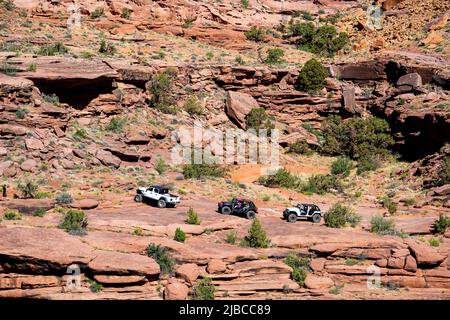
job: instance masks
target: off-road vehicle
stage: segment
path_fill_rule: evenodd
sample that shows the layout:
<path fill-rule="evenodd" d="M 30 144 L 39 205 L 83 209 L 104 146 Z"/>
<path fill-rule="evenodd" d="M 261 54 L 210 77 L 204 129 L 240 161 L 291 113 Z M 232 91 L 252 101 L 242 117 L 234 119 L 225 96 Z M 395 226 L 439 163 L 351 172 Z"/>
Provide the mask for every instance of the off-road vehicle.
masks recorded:
<path fill-rule="evenodd" d="M 318 206 L 314 204 L 298 204 L 294 207 L 288 208 L 283 211 L 283 218 L 292 223 L 298 220 L 310 220 L 316 223 L 320 222 L 323 216 L 322 212 Z"/>
<path fill-rule="evenodd" d="M 257 209 L 256 205 L 251 200 L 240 198 L 234 198 L 229 202 L 218 202 L 218 212 L 226 215 L 233 214 L 237 215 L 244 216 L 248 219 L 253 219 L 256 217 Z"/>
<path fill-rule="evenodd" d="M 169 189 L 163 186 L 154 185 L 147 187 L 140 187 L 137 189 L 137 193 L 134 198 L 135 201 L 139 203 L 145 200 L 151 201 L 156 203 L 159 208 L 164 208 L 167 206 L 175 207 L 180 201 L 180 197 L 176 195 L 170 194 Z"/>

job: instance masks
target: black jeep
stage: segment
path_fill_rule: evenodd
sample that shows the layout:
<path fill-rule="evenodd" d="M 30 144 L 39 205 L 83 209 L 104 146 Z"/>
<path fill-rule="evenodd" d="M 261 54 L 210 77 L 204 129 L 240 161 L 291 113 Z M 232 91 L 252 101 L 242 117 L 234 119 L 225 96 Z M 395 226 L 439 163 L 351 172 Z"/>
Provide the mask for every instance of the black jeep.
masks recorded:
<path fill-rule="evenodd" d="M 233 214 L 237 215 L 244 216 L 248 219 L 253 219 L 256 217 L 257 209 L 256 205 L 251 200 L 240 198 L 234 198 L 229 202 L 218 202 L 218 212 L 226 215 Z"/>

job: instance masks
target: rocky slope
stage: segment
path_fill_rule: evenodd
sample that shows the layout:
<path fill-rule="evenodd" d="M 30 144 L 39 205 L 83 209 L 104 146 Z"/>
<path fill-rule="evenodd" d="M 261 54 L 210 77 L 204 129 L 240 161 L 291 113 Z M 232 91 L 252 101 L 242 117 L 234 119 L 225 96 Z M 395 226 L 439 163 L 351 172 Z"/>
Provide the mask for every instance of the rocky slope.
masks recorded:
<path fill-rule="evenodd" d="M 367 18 L 362 1 L 250 1 L 247 9 L 238 1 L 80 1 L 81 29 L 67 30 L 69 2 L 16 0 L 14 9 L 1 6 L 0 42 L 0 174 L 8 187 L 9 198 L 0 201 L 0 210 L 16 209 L 23 213 L 22 220 L 0 222 L 0 297 L 59 299 L 192 299 L 192 287 L 200 278 L 211 277 L 219 299 L 279 299 L 450 299 L 449 232 L 438 237 L 439 247 L 433 247 L 432 224 L 440 213 L 450 214 L 449 186 L 431 189 L 428 180 L 442 163 L 450 137 L 448 23 L 448 1 L 381 1 L 385 12 L 381 30 L 367 30 L 363 23 Z M 261 175 L 260 167 L 232 166 L 231 178 L 202 181 L 184 179 L 175 165 L 160 176 L 154 167 L 160 158 L 169 163 L 173 134 L 197 121 L 210 128 L 245 128 L 245 116 L 255 107 L 264 107 L 282 131 L 281 144 L 284 148 L 301 138 L 311 146 L 318 146 L 317 137 L 305 128 L 305 124 L 318 130 L 327 115 L 338 114 L 344 117 L 375 115 L 389 122 L 395 142 L 394 150 L 411 163 L 396 163 L 364 177 L 353 174 L 351 190 L 346 194 L 309 195 L 283 189 L 271 189 L 252 183 Z M 270 29 L 298 18 L 304 10 L 311 13 L 315 21 L 344 12 L 336 26 L 349 32 L 354 53 L 348 48 L 333 58 L 321 58 L 328 71 L 327 86 L 315 96 L 297 89 L 298 70 L 313 54 L 300 51 L 275 32 L 259 43 L 248 40 L 243 33 L 255 25 Z M 363 218 L 362 227 L 337 229 L 305 222 L 289 224 L 279 218 L 283 209 L 298 202 L 316 202 L 325 210 L 337 201 L 348 201 Z M 240 218 L 216 213 L 216 201 L 237 195 L 253 198 L 261 209 L 260 218 L 272 241 L 269 249 L 253 249 L 227 243 L 228 232 L 235 231 L 238 239 L 243 239 L 251 222 Z M 162 113 L 147 104 L 152 95 L 145 89 L 149 79 L 167 69 L 176 69 L 173 92 L 180 112 L 175 115 Z M 183 196 L 182 206 L 172 209 L 160 209 L 132 202 L 136 184 L 169 183 Z M 54 196 L 67 191 L 76 199 L 70 207 L 84 209 L 89 220 L 87 236 L 71 235 L 58 228 L 61 217 Z M 369 232 L 370 216 L 386 213 L 377 199 L 389 192 L 399 204 L 399 211 L 394 217 L 395 225 L 410 237 L 380 236 Z M 282 164 L 302 176 L 330 172 L 331 157 L 294 156 L 282 153 Z M 144 252 L 150 243 L 164 245 L 176 261 L 176 270 L 171 276 L 160 276 L 160 266 Z M 309 272 L 303 287 L 293 280 L 284 259 L 291 252 L 310 259 Z M 19 182 L 27 180 L 38 181 L 45 199 L 11 199 Z M 261 62 L 267 47 L 284 47 L 286 61 L 274 67 Z M 80 267 L 82 286 L 74 291 L 67 283 L 73 263 Z M 195 116 L 184 110 L 187 100 L 195 95 L 204 110 Z M 203 222 L 197 226 L 185 224 L 187 208 L 194 207 Z M 185 244 L 172 240 L 177 226 L 188 234 Z M 42 53 L 59 41 L 66 47 L 49 56 Z M 370 289 L 367 284 L 377 270 L 382 286 Z M 107 54 L 98 51 L 101 43 L 114 45 L 115 50 Z M 109 128 L 112 118 L 124 120 L 117 130 Z M 104 286 L 100 292 L 93 292 L 88 279 Z M 40 208 L 48 212 L 41 218 L 33 214 Z M 404 199 L 415 198 L 414 207 L 406 205 Z M 92 14 L 101 7 L 104 14 Z"/>

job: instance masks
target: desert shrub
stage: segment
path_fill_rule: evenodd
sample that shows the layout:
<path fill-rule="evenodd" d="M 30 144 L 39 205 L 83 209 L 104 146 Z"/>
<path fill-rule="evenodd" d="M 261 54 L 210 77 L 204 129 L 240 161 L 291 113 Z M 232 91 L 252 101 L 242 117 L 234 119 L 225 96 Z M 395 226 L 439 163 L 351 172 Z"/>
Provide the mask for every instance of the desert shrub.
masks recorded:
<path fill-rule="evenodd" d="M 339 284 L 334 286 L 329 289 L 329 293 L 336 295 L 340 294 L 341 293 L 344 286 L 344 284 Z"/>
<path fill-rule="evenodd" d="M 328 75 L 328 73 L 324 66 L 316 59 L 309 59 L 302 68 L 299 74 L 297 82 L 298 82 L 298 87 L 302 90 L 310 92 L 315 92 L 319 91 L 325 87 L 326 83 L 326 78 Z"/>
<path fill-rule="evenodd" d="M 440 213 L 439 216 L 440 217 L 436 220 L 435 221 L 433 225 L 433 231 L 436 233 L 445 233 L 448 228 L 450 228 L 450 217 L 446 216 L 444 213 Z"/>
<path fill-rule="evenodd" d="M 30 111 L 26 108 L 20 108 L 16 111 L 15 115 L 17 119 L 24 119 L 26 116 Z"/>
<path fill-rule="evenodd" d="M 104 9 L 101 7 L 96 8 L 94 11 L 93 10 L 90 14 L 90 18 L 95 19 L 97 19 L 103 16 L 104 16 Z"/>
<path fill-rule="evenodd" d="M 256 42 L 260 42 L 264 41 L 265 37 L 265 31 L 261 28 L 259 28 L 255 26 L 254 25 L 251 29 L 245 32 L 245 35 L 248 40 L 251 40 Z"/>
<path fill-rule="evenodd" d="M 334 190 L 340 192 L 342 191 L 343 187 L 338 176 L 334 175 L 316 174 L 318 175 L 313 175 L 309 177 L 306 183 L 301 186 L 302 193 L 303 192 L 309 193 L 324 194 Z"/>
<path fill-rule="evenodd" d="M 241 0 L 241 6 L 246 9 L 249 7 L 249 0 Z"/>
<path fill-rule="evenodd" d="M 177 73 L 176 69 L 172 68 L 168 68 L 164 72 L 153 76 L 151 80 L 146 83 L 146 87 L 147 91 L 151 94 L 150 105 L 160 111 L 164 113 L 174 114 L 179 111 L 175 105 L 175 97 L 173 93 L 174 80 L 176 79 Z"/>
<path fill-rule="evenodd" d="M 224 177 L 228 172 L 227 168 L 223 167 L 217 164 L 200 163 L 202 164 L 187 164 L 183 166 L 183 174 L 186 179 L 192 178 L 197 179 L 215 177 Z"/>
<path fill-rule="evenodd" d="M 309 269 L 309 259 L 305 258 L 301 258 L 294 254 L 290 254 L 285 258 L 284 262 L 289 266 L 292 268 L 291 277 L 294 281 L 295 281 L 302 287 L 304 286 L 304 282 L 307 276 Z"/>
<path fill-rule="evenodd" d="M 108 43 L 105 39 L 101 39 L 100 44 L 100 46 L 98 52 L 107 55 L 114 55 L 117 51 L 117 50 L 113 44 L 109 42 Z"/>
<path fill-rule="evenodd" d="M 381 160 L 378 159 L 378 156 L 374 155 L 370 155 L 370 156 L 363 158 L 358 161 L 357 172 L 358 175 L 364 174 L 365 172 L 374 171 L 381 167 Z"/>
<path fill-rule="evenodd" d="M 168 251 L 168 249 L 159 245 L 151 244 L 150 243 L 146 250 L 147 256 L 151 257 L 159 264 L 161 271 L 162 274 L 169 274 L 173 272 L 173 267 L 174 269 L 175 262 L 171 257 Z"/>
<path fill-rule="evenodd" d="M 73 202 L 73 200 L 72 196 L 68 193 L 64 192 L 66 193 L 62 193 L 57 196 L 56 199 L 57 204 L 61 205 L 64 204 L 69 204 Z"/>
<path fill-rule="evenodd" d="M 387 209 L 390 214 L 395 214 L 397 210 L 397 204 L 392 201 L 388 196 L 384 196 L 382 199 L 382 203 L 384 208 Z"/>
<path fill-rule="evenodd" d="M 267 57 L 266 57 L 264 62 L 271 65 L 274 64 L 278 64 L 283 63 L 284 50 L 280 48 L 269 48 L 267 51 Z"/>
<path fill-rule="evenodd" d="M 55 105 L 59 105 L 60 103 L 59 97 L 54 93 L 52 94 L 43 94 L 42 96 L 44 101 L 51 104 Z"/>
<path fill-rule="evenodd" d="M 215 288 L 212 282 L 211 278 L 206 277 L 201 280 L 198 281 L 193 287 L 193 296 L 194 300 L 214 300 L 215 290 Z"/>
<path fill-rule="evenodd" d="M 343 155 L 355 160 L 386 158 L 390 153 L 388 148 L 395 142 L 390 134 L 390 127 L 386 121 L 375 117 L 361 118 L 356 117 L 344 122 L 340 116 L 329 116 L 322 124 L 322 129 L 324 140 L 322 147 L 322 151 L 328 154 L 335 155 Z"/>
<path fill-rule="evenodd" d="M 190 96 L 186 101 L 184 105 L 184 110 L 190 114 L 193 115 L 202 115 L 204 111 L 204 110 L 201 104 L 197 98 L 198 97 L 192 96 Z"/>
<path fill-rule="evenodd" d="M 201 221 L 198 215 L 193 208 L 189 208 L 187 214 L 186 224 L 187 223 L 193 225 L 200 225 L 201 223 Z"/>
<path fill-rule="evenodd" d="M 17 189 L 20 193 L 22 198 L 29 199 L 35 198 L 39 188 L 37 184 L 31 181 L 25 181 L 25 183 L 19 182 L 17 186 Z"/>
<path fill-rule="evenodd" d="M 181 228 L 177 228 L 175 232 L 174 239 L 176 241 L 180 242 L 184 242 L 186 238 L 186 234 L 185 233 Z"/>
<path fill-rule="evenodd" d="M 46 213 L 46 210 L 43 208 L 39 208 L 37 209 L 33 212 L 33 216 L 43 217 Z"/>
<path fill-rule="evenodd" d="M 122 131 L 127 122 L 127 118 L 125 117 L 112 117 L 109 122 L 105 127 L 105 130 L 110 131 L 116 133 L 118 133 Z"/>
<path fill-rule="evenodd" d="M 60 223 L 59 227 L 72 234 L 83 234 L 86 232 L 87 224 L 87 217 L 82 210 L 69 209 L 63 212 L 63 217 Z"/>
<path fill-rule="evenodd" d="M 344 177 L 348 177 L 352 168 L 352 164 L 351 160 L 345 157 L 340 157 L 334 161 L 333 162 L 331 168 L 331 173 L 334 175 L 340 175 Z"/>
<path fill-rule="evenodd" d="M 54 44 L 47 44 L 40 46 L 40 47 L 36 53 L 36 54 L 44 56 L 54 56 L 60 54 L 64 54 L 69 52 L 68 48 L 65 46 L 63 42 L 58 42 Z"/>
<path fill-rule="evenodd" d="M 268 115 L 267 114 L 265 109 L 261 107 L 262 108 L 253 108 L 245 118 L 246 126 L 247 129 L 254 129 L 258 131 L 260 129 L 266 129 L 268 135 L 270 134 L 271 130 L 275 128 L 275 127 L 273 123 L 273 118 Z"/>
<path fill-rule="evenodd" d="M 450 157 L 446 157 L 446 158 L 442 163 L 439 169 L 438 174 L 438 178 L 436 182 L 436 186 L 441 186 L 450 183 Z"/>
<path fill-rule="evenodd" d="M 73 132 L 72 136 L 75 140 L 80 141 L 87 139 L 89 135 L 88 134 L 87 130 L 85 128 L 75 127 L 74 130 L 75 128 L 74 134 Z"/>
<path fill-rule="evenodd" d="M 441 243 L 441 240 L 437 238 L 430 238 L 428 241 L 429 245 L 433 247 L 439 247 Z"/>
<path fill-rule="evenodd" d="M 122 10 L 121 17 L 121 18 L 128 19 L 129 19 L 131 14 L 131 10 L 127 8 L 125 8 Z"/>
<path fill-rule="evenodd" d="M 16 7 L 13 0 L 0 0 L 0 7 L 7 11 L 13 11 Z"/>
<path fill-rule="evenodd" d="M 11 76 L 15 76 L 16 75 L 18 70 L 15 65 L 8 62 L 9 61 L 4 61 L 2 65 L 1 67 L 0 65 L 0 72 L 2 72 L 7 75 Z"/>
<path fill-rule="evenodd" d="M 362 219 L 360 215 L 356 214 L 351 208 L 343 205 L 339 203 L 335 203 L 325 214 L 324 217 L 325 222 L 328 227 L 335 228 L 341 228 L 347 225 L 351 225 L 353 227 L 360 223 L 361 219 Z"/>
<path fill-rule="evenodd" d="M 295 281 L 302 287 L 304 286 L 304 283 L 308 273 L 306 269 L 302 268 L 293 269 L 293 270 L 291 274 L 292 279 Z"/>
<path fill-rule="evenodd" d="M 310 148 L 307 142 L 300 140 L 298 140 L 288 146 L 288 152 L 293 153 L 304 155 L 311 155 L 313 152 Z"/>
<path fill-rule="evenodd" d="M 295 38 L 296 43 L 300 49 L 306 51 L 321 55 L 332 56 L 338 51 L 344 48 L 348 42 L 348 37 L 347 33 L 343 32 L 338 33 L 335 27 L 330 25 L 324 25 L 317 28 L 315 26 L 312 22 L 302 23 L 298 22 L 290 26 L 291 33 Z"/>
<path fill-rule="evenodd" d="M 236 244 L 237 236 L 235 231 L 231 231 L 227 234 L 226 241 L 227 243 L 232 244 Z"/>
<path fill-rule="evenodd" d="M 407 199 L 403 199 L 403 201 L 404 205 L 408 207 L 413 206 L 416 202 L 417 201 L 413 198 L 405 198 Z"/>
<path fill-rule="evenodd" d="M 349 266 L 357 265 L 357 264 L 361 263 L 361 260 L 352 258 L 348 258 L 345 260 L 345 264 Z"/>
<path fill-rule="evenodd" d="M 285 168 L 281 168 L 271 175 L 261 176 L 258 180 L 259 183 L 267 187 L 282 187 L 290 189 L 294 189 L 299 187 L 301 183 L 300 178 L 292 174 L 287 170 Z"/>
<path fill-rule="evenodd" d="M 165 174 L 164 173 L 166 170 L 166 165 L 164 159 L 160 158 L 156 161 L 155 168 L 159 175 Z"/>
<path fill-rule="evenodd" d="M 371 226 L 370 231 L 374 233 L 381 234 L 389 234 L 395 231 L 395 224 L 393 219 L 387 219 L 380 215 L 374 215 L 371 219 Z"/>
<path fill-rule="evenodd" d="M 251 247 L 254 248 L 265 248 L 269 247 L 270 243 L 270 239 L 267 236 L 260 222 L 256 217 L 252 222 L 251 227 L 249 228 L 247 236 L 245 237 L 243 241 L 245 246 Z"/>
<path fill-rule="evenodd" d="M 5 220 L 20 220 L 22 219 L 22 215 L 18 210 L 12 209 L 6 209 L 3 216 Z"/>
<path fill-rule="evenodd" d="M 89 284 L 90 291 L 96 293 L 101 291 L 103 290 L 103 286 L 94 280 L 87 278 L 86 277 L 85 281 L 88 285 Z"/>
<path fill-rule="evenodd" d="M 182 28 L 191 28 L 193 26 L 195 19 L 191 17 L 187 17 L 184 21 L 183 26 L 182 24 Z"/>
<path fill-rule="evenodd" d="M 132 233 L 134 235 L 139 236 L 143 236 L 144 234 L 143 229 L 140 227 L 135 227 Z"/>

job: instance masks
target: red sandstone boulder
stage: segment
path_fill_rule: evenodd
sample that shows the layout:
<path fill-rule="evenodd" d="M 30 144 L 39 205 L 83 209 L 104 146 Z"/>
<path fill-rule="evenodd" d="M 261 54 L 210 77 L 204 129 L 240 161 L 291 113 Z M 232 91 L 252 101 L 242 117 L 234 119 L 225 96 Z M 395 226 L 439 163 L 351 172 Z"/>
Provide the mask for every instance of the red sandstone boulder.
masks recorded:
<path fill-rule="evenodd" d="M 177 268 L 176 271 L 176 275 L 181 278 L 183 279 L 191 285 L 196 281 L 200 274 L 200 270 L 198 266 L 193 263 L 189 263 L 191 264 L 184 264 Z"/>
<path fill-rule="evenodd" d="M 331 287 L 335 284 L 331 278 L 327 277 L 316 276 L 316 275 L 309 273 L 311 274 L 308 274 L 305 280 L 305 286 L 309 289 L 326 289 Z"/>
<path fill-rule="evenodd" d="M 421 243 L 413 239 L 406 239 L 404 242 L 408 244 L 413 256 L 415 257 L 418 266 L 431 267 L 438 266 L 444 261 L 445 257 L 436 251 L 436 249 Z"/>
<path fill-rule="evenodd" d="M 172 282 L 174 283 L 169 283 L 166 287 L 164 291 L 164 296 L 165 300 L 185 300 L 187 297 L 189 292 L 189 288 L 184 284 L 179 282 Z"/>
<path fill-rule="evenodd" d="M 212 274 L 225 272 L 227 268 L 227 264 L 224 261 L 216 259 L 213 259 L 208 262 L 207 270 L 208 273 Z"/>
<path fill-rule="evenodd" d="M 228 91 L 227 95 L 227 99 L 225 111 L 229 118 L 241 128 L 245 130 L 245 118 L 252 109 L 260 107 L 257 102 L 251 95 L 245 93 L 231 91 Z"/>

